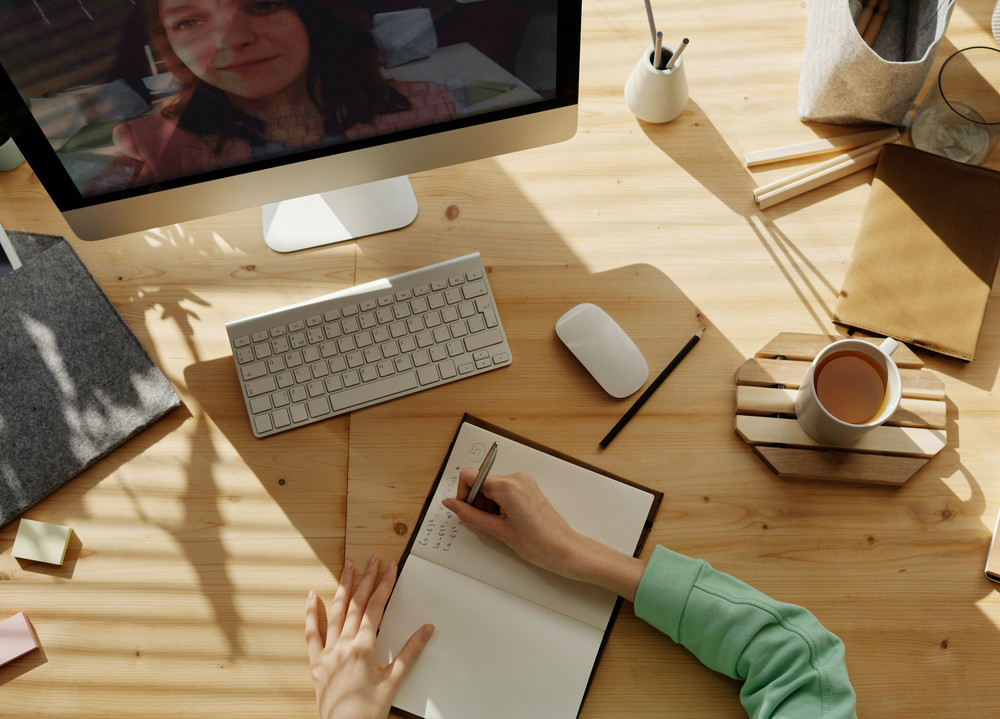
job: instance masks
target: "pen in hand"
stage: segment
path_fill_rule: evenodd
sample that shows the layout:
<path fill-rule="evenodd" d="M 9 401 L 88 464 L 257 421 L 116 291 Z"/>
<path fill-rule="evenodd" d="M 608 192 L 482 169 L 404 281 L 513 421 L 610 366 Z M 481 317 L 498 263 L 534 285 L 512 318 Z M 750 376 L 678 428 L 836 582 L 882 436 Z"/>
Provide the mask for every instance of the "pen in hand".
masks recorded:
<path fill-rule="evenodd" d="M 498 443 L 494 442 L 488 451 L 484 460 L 479 470 L 474 483 L 466 500 L 467 504 L 472 504 L 479 492 L 495 460 L 498 449 Z"/>

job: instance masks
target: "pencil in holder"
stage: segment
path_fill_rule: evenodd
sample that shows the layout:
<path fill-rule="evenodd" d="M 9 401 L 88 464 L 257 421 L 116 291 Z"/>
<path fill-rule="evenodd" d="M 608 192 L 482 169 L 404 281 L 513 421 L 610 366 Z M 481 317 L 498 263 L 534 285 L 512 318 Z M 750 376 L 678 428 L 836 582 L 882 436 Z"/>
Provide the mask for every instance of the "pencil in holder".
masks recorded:
<path fill-rule="evenodd" d="M 669 69 L 659 69 L 654 66 L 655 49 L 651 44 L 637 62 L 625 85 L 625 97 L 628 108 L 641 120 L 650 123 L 666 123 L 676 118 L 685 108 L 688 98 L 688 87 L 685 70 L 684 57 L 679 56 Z M 667 64 L 678 48 L 663 44 L 661 66 Z"/>

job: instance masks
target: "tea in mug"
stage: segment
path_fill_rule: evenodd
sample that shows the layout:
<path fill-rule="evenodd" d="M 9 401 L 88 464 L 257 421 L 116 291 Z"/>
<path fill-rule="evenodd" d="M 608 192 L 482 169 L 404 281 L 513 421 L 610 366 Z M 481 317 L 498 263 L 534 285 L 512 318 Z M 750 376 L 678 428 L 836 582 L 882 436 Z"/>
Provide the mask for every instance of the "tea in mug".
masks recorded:
<path fill-rule="evenodd" d="M 877 416 L 885 406 L 887 377 L 885 369 L 874 358 L 856 350 L 844 350 L 831 354 L 817 366 L 814 377 L 816 395 L 823 407 L 836 418 L 851 424 L 865 424 Z"/>

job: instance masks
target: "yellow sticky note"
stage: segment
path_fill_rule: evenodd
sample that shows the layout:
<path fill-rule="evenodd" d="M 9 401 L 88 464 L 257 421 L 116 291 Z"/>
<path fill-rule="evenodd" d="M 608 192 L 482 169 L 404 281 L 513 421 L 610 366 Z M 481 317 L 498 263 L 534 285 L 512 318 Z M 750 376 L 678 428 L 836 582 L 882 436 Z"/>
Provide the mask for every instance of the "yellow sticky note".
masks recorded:
<path fill-rule="evenodd" d="M 69 527 L 21 518 L 12 551 L 14 557 L 21 559 L 59 565 L 63 563 L 72 531 Z"/>

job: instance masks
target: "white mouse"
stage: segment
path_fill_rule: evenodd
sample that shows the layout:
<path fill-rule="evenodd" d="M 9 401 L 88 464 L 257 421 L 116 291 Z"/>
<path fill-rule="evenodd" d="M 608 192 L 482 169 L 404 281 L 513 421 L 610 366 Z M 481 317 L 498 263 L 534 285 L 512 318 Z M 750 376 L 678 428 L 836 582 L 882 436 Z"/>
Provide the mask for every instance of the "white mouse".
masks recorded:
<path fill-rule="evenodd" d="M 647 362 L 632 340 L 610 315 L 594 304 L 584 303 L 571 308 L 556 323 L 556 332 L 559 337 L 607 393 L 617 398 L 623 398 L 633 393 L 643 385 L 649 374 Z"/>

